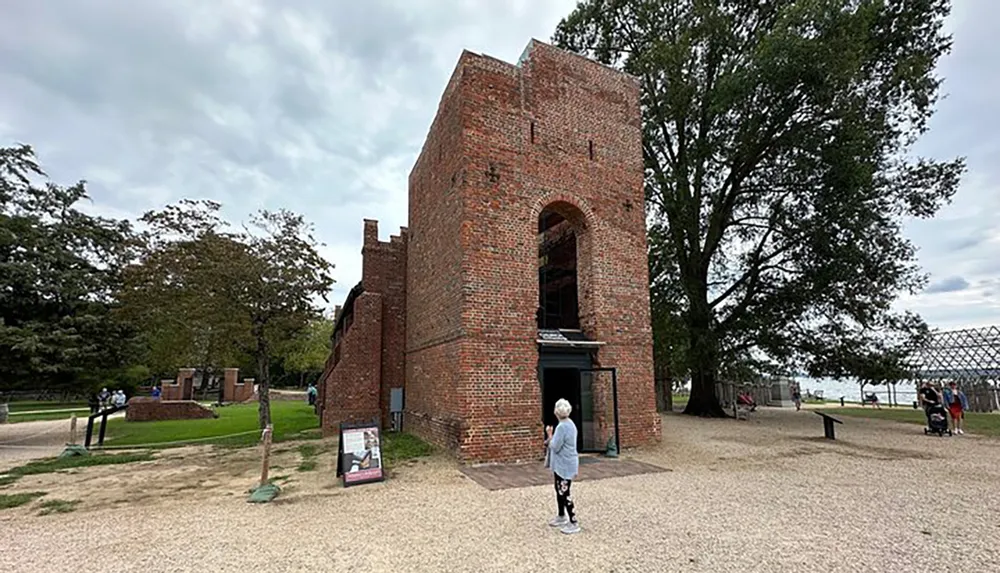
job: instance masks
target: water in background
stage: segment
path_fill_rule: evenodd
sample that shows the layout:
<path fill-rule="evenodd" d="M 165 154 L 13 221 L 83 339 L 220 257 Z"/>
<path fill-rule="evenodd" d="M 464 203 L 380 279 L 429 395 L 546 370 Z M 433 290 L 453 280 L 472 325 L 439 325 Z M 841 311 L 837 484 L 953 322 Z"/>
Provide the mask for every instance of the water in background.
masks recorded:
<path fill-rule="evenodd" d="M 795 379 L 800 385 L 804 396 L 807 391 L 814 393 L 818 390 L 823 392 L 823 397 L 828 400 L 839 400 L 842 395 L 847 402 L 861 402 L 861 393 L 859 384 L 852 380 L 839 381 L 834 379 L 822 378 L 818 379 L 803 377 L 796 377 Z M 901 383 L 896 385 L 894 395 L 899 404 L 904 405 L 909 404 L 916 399 L 916 385 L 912 383 Z M 878 386 L 866 385 L 864 394 L 876 393 L 881 403 L 888 403 L 888 391 L 891 386 L 878 385 Z"/>
<path fill-rule="evenodd" d="M 814 394 L 818 391 L 822 391 L 824 399 L 837 401 L 843 396 L 846 402 L 861 403 L 861 393 L 859 383 L 849 379 L 843 381 L 827 378 L 810 378 L 802 376 L 797 376 L 793 379 L 798 382 L 804 398 L 808 393 Z M 895 401 L 902 405 L 910 405 L 916 398 L 916 383 L 901 383 L 896 385 L 894 391 Z M 874 386 L 866 385 L 864 394 L 876 393 L 881 403 L 885 404 L 889 403 L 888 387 L 883 385 Z M 690 390 L 690 383 L 686 383 L 683 388 Z"/>

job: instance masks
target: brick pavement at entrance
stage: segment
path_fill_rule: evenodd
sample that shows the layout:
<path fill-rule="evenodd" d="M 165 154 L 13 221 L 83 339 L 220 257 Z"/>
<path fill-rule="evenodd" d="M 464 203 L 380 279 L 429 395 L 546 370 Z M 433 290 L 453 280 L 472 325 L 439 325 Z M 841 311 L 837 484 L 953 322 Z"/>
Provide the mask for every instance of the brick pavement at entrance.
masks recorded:
<path fill-rule="evenodd" d="M 478 484 L 492 491 L 505 489 L 546 485 L 552 485 L 552 472 L 544 466 L 542 461 L 527 463 L 460 467 L 461 472 Z M 575 481 L 597 480 L 643 474 L 664 472 L 671 470 L 634 460 L 593 457 L 580 457 L 580 472 Z"/>

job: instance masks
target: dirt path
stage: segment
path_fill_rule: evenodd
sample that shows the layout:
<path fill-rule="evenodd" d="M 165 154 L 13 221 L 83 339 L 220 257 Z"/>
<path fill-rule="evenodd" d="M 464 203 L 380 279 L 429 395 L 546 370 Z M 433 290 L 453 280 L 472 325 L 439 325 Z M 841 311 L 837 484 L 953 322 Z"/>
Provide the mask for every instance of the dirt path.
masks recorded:
<path fill-rule="evenodd" d="M 27 477 L 2 491 L 46 491 L 45 499 L 81 500 L 78 512 L 38 517 L 38 502 L 0 513 L 5 550 L 0 553 L 0 571 L 345 571 L 518 571 L 852 572 L 1000 571 L 1000 495 L 1000 440 L 971 436 L 944 438 L 923 436 L 920 426 L 846 417 L 835 442 L 822 439 L 822 421 L 812 413 L 765 409 L 749 422 L 692 419 L 675 415 L 664 417 L 664 440 L 656 446 L 624 452 L 624 456 L 669 468 L 669 472 L 581 482 L 572 487 L 584 532 L 570 538 L 545 526 L 555 507 L 550 486 L 488 491 L 459 473 L 456 463 L 443 455 L 395 468 L 390 481 L 345 489 L 334 480 L 334 442 L 309 442 L 323 448 L 315 471 L 297 471 L 301 458 L 295 444 L 277 444 L 271 475 L 281 478 L 283 493 L 266 507 L 246 504 L 246 492 L 257 476 L 259 451 L 200 448 L 165 451 L 154 461 Z"/>
<path fill-rule="evenodd" d="M 31 459 L 56 456 L 63 450 L 70 437 L 70 416 L 64 419 L 24 422 L 0 425 L 0 470 Z M 85 435 L 87 423 L 86 417 L 77 416 L 77 440 L 82 443 Z M 108 416 L 112 419 L 124 416 L 123 412 Z M 95 425 L 95 434 L 99 427 Z"/>
<path fill-rule="evenodd" d="M 70 423 L 68 416 L 67 419 L 44 421 L 24 422 L 0 425 L 0 469 L 33 458 L 54 456 L 60 453 L 69 439 Z M 81 426 L 85 429 L 86 421 L 82 425 L 78 419 L 78 433 Z"/>

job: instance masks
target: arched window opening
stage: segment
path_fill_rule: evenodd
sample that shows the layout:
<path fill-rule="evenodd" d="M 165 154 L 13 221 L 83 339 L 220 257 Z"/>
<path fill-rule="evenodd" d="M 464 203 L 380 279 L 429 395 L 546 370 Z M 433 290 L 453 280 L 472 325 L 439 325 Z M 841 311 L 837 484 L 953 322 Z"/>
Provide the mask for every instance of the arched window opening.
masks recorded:
<path fill-rule="evenodd" d="M 547 208 L 539 215 L 538 230 L 538 258 L 539 294 L 538 327 L 542 329 L 580 329 L 577 280 L 577 236 L 572 223 L 556 211 Z"/>

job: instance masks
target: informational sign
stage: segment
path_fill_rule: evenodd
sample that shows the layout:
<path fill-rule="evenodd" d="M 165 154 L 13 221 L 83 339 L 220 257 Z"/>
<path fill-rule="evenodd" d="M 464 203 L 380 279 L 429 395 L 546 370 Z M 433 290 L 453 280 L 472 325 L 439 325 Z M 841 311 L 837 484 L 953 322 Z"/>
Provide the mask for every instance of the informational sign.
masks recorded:
<path fill-rule="evenodd" d="M 337 475 L 342 479 L 344 487 L 384 480 L 384 471 L 381 453 L 380 432 L 378 424 L 372 423 L 365 424 L 341 424 L 339 437 L 338 460 L 338 468 Z"/>

